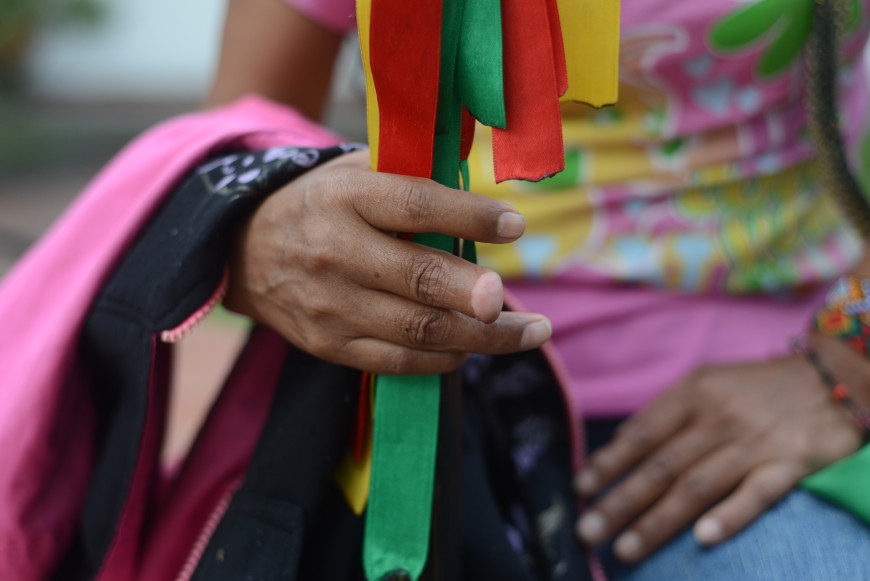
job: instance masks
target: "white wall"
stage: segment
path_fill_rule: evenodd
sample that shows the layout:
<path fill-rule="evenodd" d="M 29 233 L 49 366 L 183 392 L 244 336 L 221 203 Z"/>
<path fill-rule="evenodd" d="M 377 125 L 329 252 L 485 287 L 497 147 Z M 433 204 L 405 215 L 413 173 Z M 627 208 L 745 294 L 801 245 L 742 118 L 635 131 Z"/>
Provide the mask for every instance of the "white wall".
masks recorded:
<path fill-rule="evenodd" d="M 82 100 L 131 100 L 138 101 L 199 99 L 210 83 L 217 57 L 225 0 L 106 0 L 108 15 L 102 25 L 92 29 L 67 28 L 47 31 L 38 38 L 28 58 L 35 92 L 42 96 L 59 99 Z"/>

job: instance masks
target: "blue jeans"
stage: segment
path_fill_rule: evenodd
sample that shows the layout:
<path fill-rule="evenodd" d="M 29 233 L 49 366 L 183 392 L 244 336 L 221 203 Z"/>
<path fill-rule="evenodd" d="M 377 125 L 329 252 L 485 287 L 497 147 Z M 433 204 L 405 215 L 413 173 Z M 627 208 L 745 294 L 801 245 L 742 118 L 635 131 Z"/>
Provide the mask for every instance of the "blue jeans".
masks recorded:
<path fill-rule="evenodd" d="M 734 538 L 716 547 L 703 548 L 697 544 L 689 531 L 683 533 L 659 551 L 635 567 L 629 567 L 617 562 L 606 549 L 602 555 L 611 581 L 870 581 L 870 527 L 849 514 L 802 490 L 795 490 Z"/>

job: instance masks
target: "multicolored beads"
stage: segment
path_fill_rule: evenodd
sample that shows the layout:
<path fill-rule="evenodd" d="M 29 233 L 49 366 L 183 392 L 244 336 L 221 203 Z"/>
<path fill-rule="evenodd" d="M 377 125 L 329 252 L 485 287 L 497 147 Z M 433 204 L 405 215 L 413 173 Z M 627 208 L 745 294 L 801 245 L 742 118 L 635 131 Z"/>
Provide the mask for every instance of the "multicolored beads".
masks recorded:
<path fill-rule="evenodd" d="M 824 335 L 840 339 L 864 356 L 870 356 L 870 280 L 863 279 L 853 276 L 847 276 L 839 279 L 827 296 L 826 305 L 816 313 L 811 327 Z"/>

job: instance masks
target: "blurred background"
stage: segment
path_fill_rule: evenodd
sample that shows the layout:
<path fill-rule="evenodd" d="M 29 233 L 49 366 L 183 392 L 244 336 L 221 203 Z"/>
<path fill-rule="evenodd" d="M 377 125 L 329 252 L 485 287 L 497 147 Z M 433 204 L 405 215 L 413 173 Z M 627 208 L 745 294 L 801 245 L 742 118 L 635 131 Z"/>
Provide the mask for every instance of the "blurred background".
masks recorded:
<path fill-rule="evenodd" d="M 217 61 L 225 2 L 209 0 L 0 0 L 0 278 L 53 221 L 93 176 L 127 141 L 158 121 L 197 108 L 207 92 Z M 185 451 L 201 418 L 243 338 L 246 322 L 220 311 L 181 344 L 177 379 L 182 388 L 172 406 L 166 456 L 176 457 Z M 333 100 L 327 115 L 327 123 L 352 139 L 364 140 L 364 102 L 357 43 L 349 38 L 336 74 Z"/>

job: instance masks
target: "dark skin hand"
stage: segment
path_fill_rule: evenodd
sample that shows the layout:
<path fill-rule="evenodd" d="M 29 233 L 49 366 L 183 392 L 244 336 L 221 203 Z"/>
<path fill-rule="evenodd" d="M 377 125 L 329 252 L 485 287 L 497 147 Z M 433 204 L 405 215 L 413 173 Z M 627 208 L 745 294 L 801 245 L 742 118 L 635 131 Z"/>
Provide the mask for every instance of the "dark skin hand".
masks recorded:
<path fill-rule="evenodd" d="M 472 240 L 505 244 L 521 236 L 524 220 L 504 204 L 421 180 L 370 173 L 366 153 L 345 156 L 314 170 L 269 197 L 254 214 L 236 240 L 227 305 L 275 329 L 294 344 L 330 361 L 384 373 L 437 373 L 458 367 L 470 352 L 503 353 L 540 346 L 550 335 L 550 323 L 540 315 L 500 313 L 503 293 L 500 278 L 491 271 L 396 238 L 392 233 L 438 231 Z M 812 368 L 800 357 L 789 357 L 769 362 L 702 369 L 626 423 L 612 443 L 594 455 L 576 481 L 581 495 L 594 496 L 620 477 L 625 479 L 593 503 L 579 528 L 584 539 L 595 544 L 617 535 L 616 553 L 628 562 L 641 560 L 695 521 L 695 534 L 704 544 L 716 544 L 734 535 L 791 489 L 802 477 L 858 449 L 862 438 L 847 411 L 832 401 Z M 250 92 L 293 106 L 315 120 L 320 116 L 341 37 L 310 21 L 279 0 L 230 0 L 219 70 L 207 106 L 218 106 Z M 815 340 L 824 361 L 850 385 L 860 403 L 870 403 L 870 363 L 834 340 Z M 864 261 L 856 273 L 870 278 L 870 263 Z"/>
<path fill-rule="evenodd" d="M 462 364 L 470 353 L 508 353 L 538 347 L 551 337 L 550 322 L 540 314 L 502 312 L 503 286 L 498 274 L 446 253 L 396 238 L 395 232 L 440 232 L 465 239 L 493 243 L 512 242 L 522 234 L 526 221 L 511 207 L 483 196 L 446 188 L 429 180 L 369 172 L 367 151 L 343 156 L 313 170 L 279 190 L 261 204 L 242 232 L 230 268 L 230 285 L 225 305 L 273 328 L 299 348 L 331 362 L 385 374 L 423 374 L 449 372 Z"/>
<path fill-rule="evenodd" d="M 579 495 L 591 498 L 620 478 L 624 479 L 597 498 L 580 519 L 577 529 L 582 540 L 594 545 L 615 537 L 614 552 L 622 560 L 631 564 L 642 560 L 693 523 L 696 540 L 703 545 L 715 545 L 735 535 L 788 493 L 804 477 L 856 451 L 861 446 L 863 432 L 843 405 L 833 401 L 814 369 L 803 357 L 791 356 L 771 361 L 702 369 L 621 425 L 614 440 L 594 454 L 574 482 Z M 838 379 L 849 384 L 860 402 L 870 401 L 870 362 L 837 340 L 822 337 L 811 338 L 827 367 L 838 370 Z"/>
<path fill-rule="evenodd" d="M 327 361 L 380 373 L 401 374 L 441 373 L 457 368 L 472 352 L 504 353 L 537 347 L 551 336 L 550 322 L 540 314 L 502 313 L 503 293 L 501 280 L 496 273 L 453 256 L 396 238 L 394 232 L 439 232 L 470 240 L 494 243 L 512 242 L 521 236 L 526 221 L 510 206 L 481 196 L 446 188 L 431 181 L 370 172 L 368 151 L 347 155 L 312 170 L 268 197 L 258 208 L 238 235 L 230 267 L 230 283 L 225 305 L 272 328 L 296 346 Z M 292 106 L 315 120 L 321 115 L 341 37 L 310 20 L 279 0 L 230 0 L 218 73 L 206 106 L 219 106 L 249 92 Z"/>

